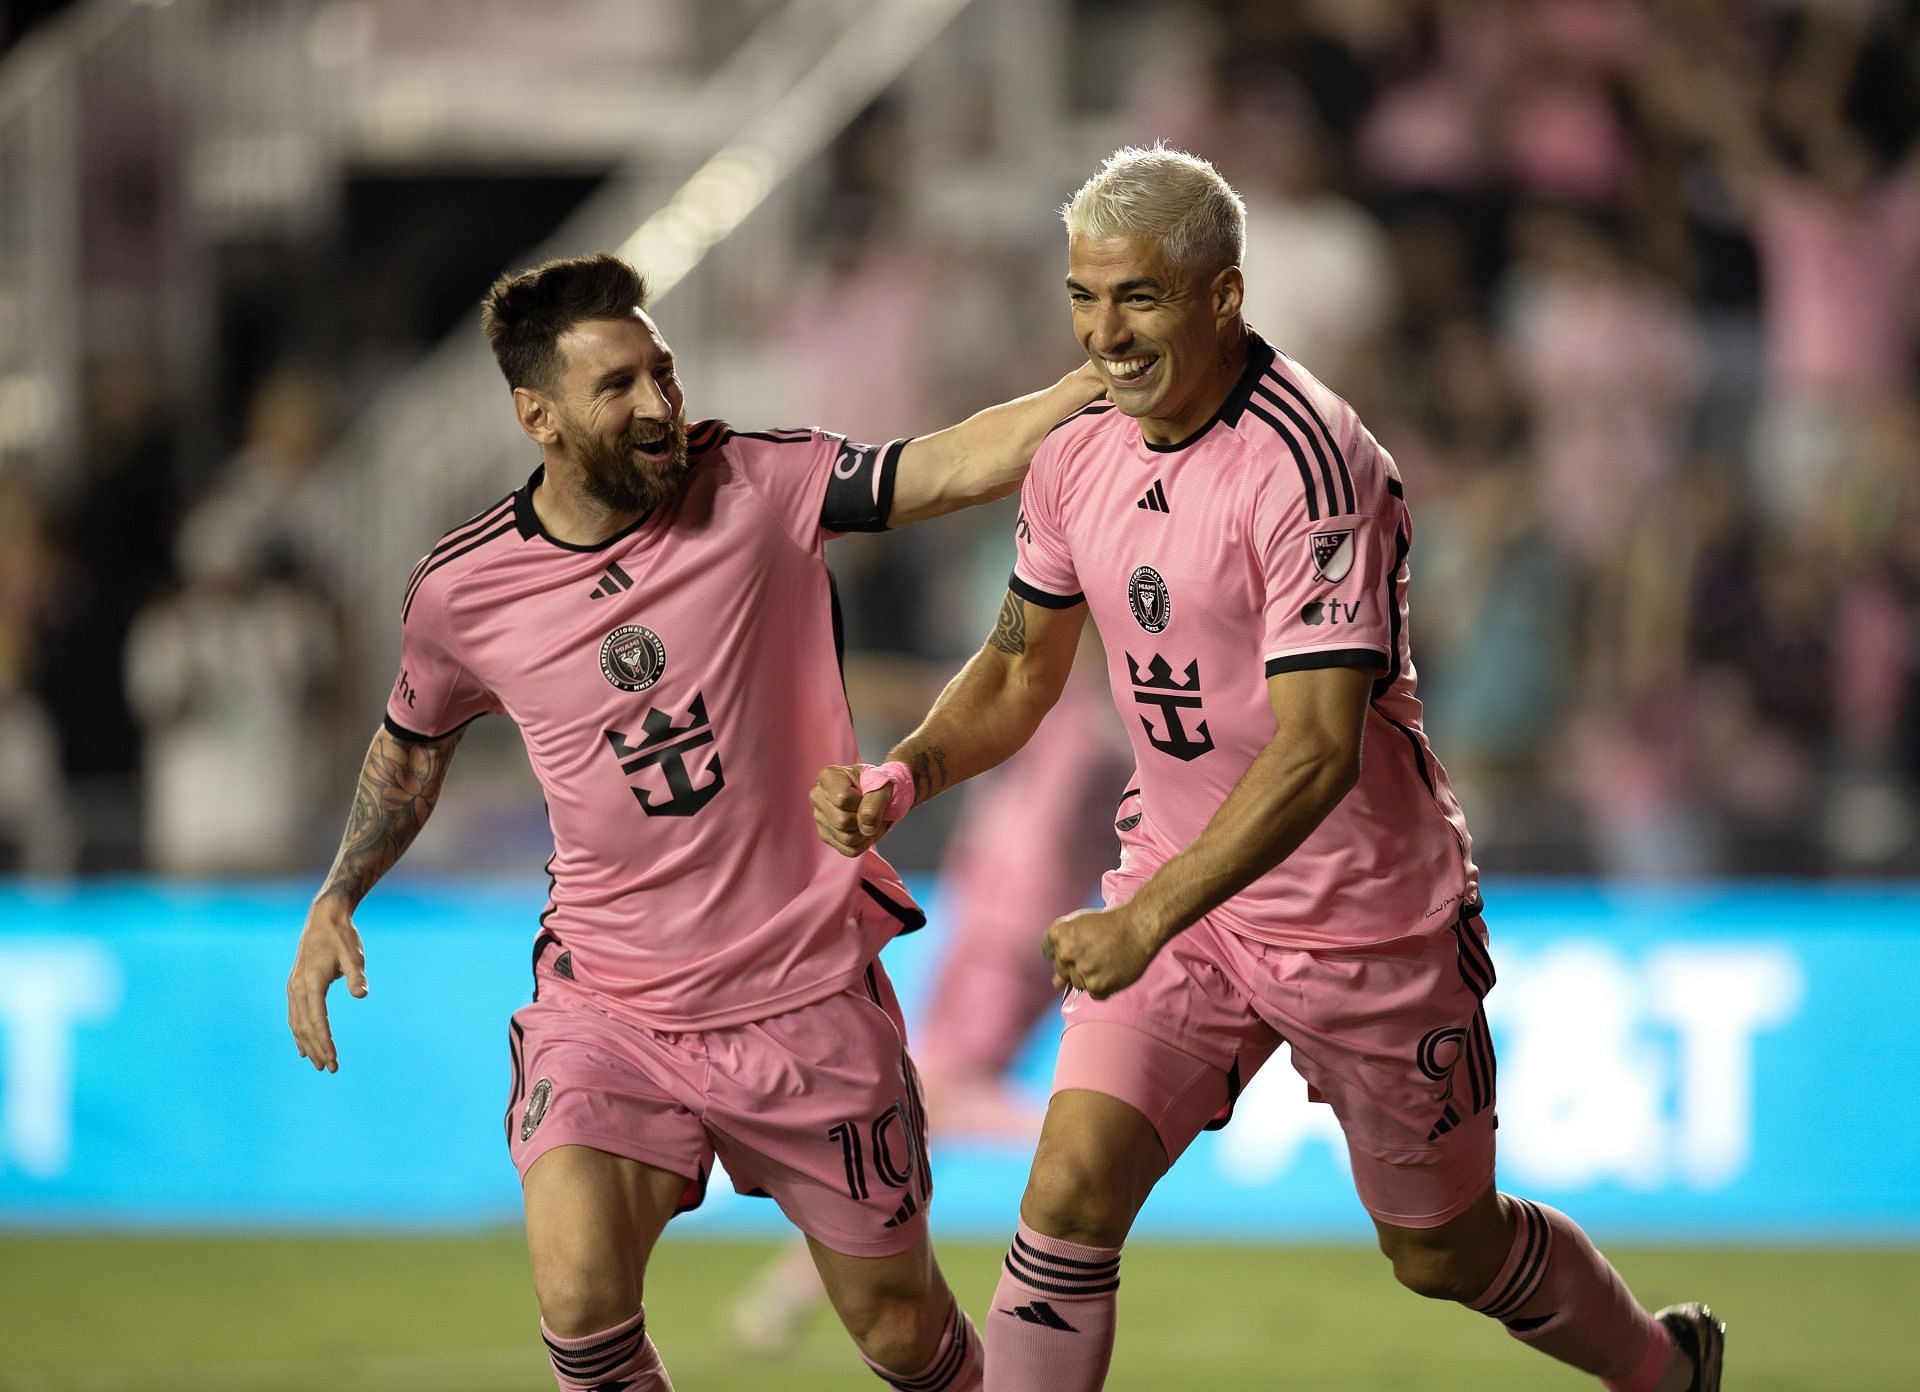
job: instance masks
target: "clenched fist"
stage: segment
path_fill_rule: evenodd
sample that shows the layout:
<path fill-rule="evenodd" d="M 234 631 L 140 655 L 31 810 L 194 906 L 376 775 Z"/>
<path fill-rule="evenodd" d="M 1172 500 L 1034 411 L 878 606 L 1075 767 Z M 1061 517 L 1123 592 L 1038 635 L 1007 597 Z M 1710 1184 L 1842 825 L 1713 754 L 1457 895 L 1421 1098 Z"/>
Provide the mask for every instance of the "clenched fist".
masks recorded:
<path fill-rule="evenodd" d="M 872 847 L 892 824 L 886 817 L 894 795 L 890 783 L 864 793 L 860 790 L 863 776 L 870 770 L 866 764 L 829 766 L 822 770 L 810 796 L 816 824 L 822 840 L 847 857 L 858 857 Z"/>
<path fill-rule="evenodd" d="M 1141 914 L 1124 904 L 1118 908 L 1078 911 L 1057 921 L 1046 932 L 1041 951 L 1054 966 L 1054 986 L 1079 989 L 1096 999 L 1104 999 L 1140 979 L 1165 940 Z"/>

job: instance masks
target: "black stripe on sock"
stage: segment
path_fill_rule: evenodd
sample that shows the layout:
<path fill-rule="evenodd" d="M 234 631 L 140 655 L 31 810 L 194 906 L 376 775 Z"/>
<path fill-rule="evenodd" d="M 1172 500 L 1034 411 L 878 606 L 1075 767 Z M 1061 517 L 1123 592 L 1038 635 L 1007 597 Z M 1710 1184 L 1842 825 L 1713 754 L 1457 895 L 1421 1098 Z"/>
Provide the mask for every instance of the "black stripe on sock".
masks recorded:
<path fill-rule="evenodd" d="M 971 1332 L 967 1322 L 956 1304 L 952 1310 L 943 1337 L 946 1348 L 925 1371 L 909 1377 L 886 1376 L 886 1381 L 900 1392 L 941 1392 L 951 1384 L 965 1363 L 970 1348 Z"/>
<path fill-rule="evenodd" d="M 562 1348 L 543 1332 L 542 1337 L 556 1368 L 575 1378 L 584 1379 L 593 1378 L 611 1370 L 635 1355 L 645 1337 L 645 1324 L 643 1319 L 635 1328 L 584 1349 L 572 1350 Z"/>
<path fill-rule="evenodd" d="M 1010 1256 L 1005 1266 L 1008 1274 L 1025 1289 L 1062 1298 L 1085 1298 L 1103 1294 L 1116 1290 L 1120 1283 L 1117 1276 L 1111 1281 L 1103 1284 L 1083 1287 L 1058 1285 L 1037 1278 L 1016 1269 Z"/>
<path fill-rule="evenodd" d="M 1013 1240 L 1013 1247 L 1036 1261 L 1062 1267 L 1096 1272 L 1118 1267 L 1120 1258 L 1117 1254 L 1114 1258 L 1089 1261 L 1053 1255 L 1035 1247 L 1016 1234 Z"/>
<path fill-rule="evenodd" d="M 1550 1247 L 1550 1233 L 1545 1219 L 1534 1204 L 1524 1199 L 1512 1199 L 1526 1233 L 1521 1263 L 1496 1299 L 1481 1310 L 1495 1320 L 1503 1320 L 1515 1314 L 1536 1291 L 1544 1274 Z"/>
<path fill-rule="evenodd" d="M 1005 1260 L 1006 1270 L 1021 1284 L 1049 1294 L 1068 1296 L 1083 1296 L 1099 1294 L 1118 1287 L 1118 1259 L 1095 1270 L 1084 1272 L 1067 1272 L 1038 1264 L 1016 1249 L 1010 1249 Z"/>

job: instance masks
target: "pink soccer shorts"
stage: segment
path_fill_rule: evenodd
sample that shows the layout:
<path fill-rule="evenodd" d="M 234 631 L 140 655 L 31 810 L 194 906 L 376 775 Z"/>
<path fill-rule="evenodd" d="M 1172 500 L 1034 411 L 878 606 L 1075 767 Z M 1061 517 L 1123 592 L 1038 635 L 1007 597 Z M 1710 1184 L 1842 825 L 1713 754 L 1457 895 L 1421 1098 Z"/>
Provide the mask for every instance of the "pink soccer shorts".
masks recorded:
<path fill-rule="evenodd" d="M 1090 1089 L 1137 1108 L 1155 1126 L 1171 1162 L 1205 1126 L 1225 1124 L 1239 1090 L 1284 1041 L 1314 1100 L 1331 1104 L 1347 1139 L 1356 1189 L 1369 1214 L 1385 1224 L 1413 1228 L 1436 1227 L 1463 1212 L 1493 1184 L 1495 1059 L 1482 1003 L 1494 972 L 1476 910 L 1431 930 L 1353 951 L 1301 951 L 1262 944 L 1203 919 L 1164 947 L 1139 981 L 1101 1002 L 1074 990 L 1063 1003 L 1065 1026 L 1052 1089 Z"/>
<path fill-rule="evenodd" d="M 511 1023 L 512 1093 L 505 1119 L 511 1157 L 522 1178 L 538 1156 L 560 1145 L 586 1145 L 688 1178 L 682 1213 L 700 1204 L 716 1154 L 740 1193 L 771 1196 L 794 1225 L 833 1251 L 854 1256 L 891 1256 L 914 1246 L 924 1234 L 932 1185 L 921 1096 L 892 985 L 876 960 L 856 985 L 823 1000 L 753 1023 L 698 1032 L 657 1032 L 620 1015 L 617 1006 L 567 981 L 542 972 L 536 1001 L 516 1012 Z"/>

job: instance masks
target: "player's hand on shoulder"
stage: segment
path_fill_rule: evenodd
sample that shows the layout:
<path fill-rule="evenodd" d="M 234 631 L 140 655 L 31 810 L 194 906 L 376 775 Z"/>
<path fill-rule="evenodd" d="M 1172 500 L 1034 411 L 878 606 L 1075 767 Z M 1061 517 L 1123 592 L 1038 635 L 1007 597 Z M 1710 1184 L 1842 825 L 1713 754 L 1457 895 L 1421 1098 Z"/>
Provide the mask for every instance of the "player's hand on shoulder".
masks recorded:
<path fill-rule="evenodd" d="M 891 792 L 886 786 L 864 794 L 860 790 L 861 778 L 869 766 L 862 764 L 829 766 L 821 771 L 811 798 L 816 826 L 823 841 L 845 856 L 855 857 L 863 854 L 877 842 L 890 825 L 883 817 L 891 802 Z"/>
<path fill-rule="evenodd" d="M 1095 999 L 1104 999 L 1141 978 L 1161 945 L 1161 939 L 1140 915 L 1123 905 L 1115 909 L 1081 910 L 1056 921 L 1046 933 L 1041 951 L 1054 967 L 1053 986 L 1083 990 Z"/>
<path fill-rule="evenodd" d="M 324 896 L 311 907 L 287 984 L 289 1024 L 301 1056 L 310 1060 L 318 1071 L 338 1071 L 338 1058 L 328 1020 L 326 997 L 332 982 L 345 977 L 351 995 L 362 998 L 368 993 L 363 946 L 346 905 L 338 899 Z"/>
<path fill-rule="evenodd" d="M 1089 404 L 1104 397 L 1107 391 L 1106 380 L 1090 358 L 1069 375 L 1069 379 L 1082 394 L 1083 398 L 1082 405 Z"/>

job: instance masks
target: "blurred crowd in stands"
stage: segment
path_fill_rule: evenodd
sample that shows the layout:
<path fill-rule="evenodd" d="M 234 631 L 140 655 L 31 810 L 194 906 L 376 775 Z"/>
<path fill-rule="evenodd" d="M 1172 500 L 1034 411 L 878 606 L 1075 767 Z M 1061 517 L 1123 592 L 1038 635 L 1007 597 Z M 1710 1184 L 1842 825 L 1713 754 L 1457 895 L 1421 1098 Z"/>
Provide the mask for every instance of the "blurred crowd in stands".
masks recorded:
<path fill-rule="evenodd" d="M 875 440 L 933 428 L 1070 367 L 1062 232 L 1048 201 L 1007 198 L 994 176 L 1011 161 L 1041 167 L 1057 205 L 1113 145 L 1163 140 L 1210 157 L 1247 198 L 1248 322 L 1354 403 L 1402 468 L 1414 516 L 1413 647 L 1434 742 L 1462 796 L 1486 869 L 1624 875 L 1912 873 L 1920 868 L 1920 127 L 1920 5 L 1698 0 L 1342 0 L 1131 5 L 1081 0 L 1062 78 L 1087 148 L 1029 152 L 975 89 L 957 82 L 931 154 L 927 126 L 884 102 L 851 128 L 810 179 L 793 261 L 738 288 L 741 350 L 761 353 L 795 419 Z M 350 517 L 345 485 L 323 468 L 353 373 L 337 362 L 262 371 L 226 433 L 236 442 L 224 466 L 191 459 L 150 362 L 102 360 L 91 379 L 84 474 L 51 491 L 0 477 L 0 844 L 28 871 L 292 872 L 325 862 L 372 712 L 353 667 L 355 629 L 393 616 L 356 613 L 321 543 Z M 848 601 L 852 690 L 871 755 L 985 633 L 1011 560 L 1010 511 L 990 510 L 895 538 L 848 538 L 830 551 Z M 938 846 L 908 846 L 903 859 L 932 864 Z M 424 546 L 452 519 L 420 519 Z"/>

